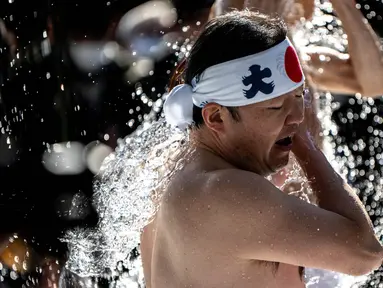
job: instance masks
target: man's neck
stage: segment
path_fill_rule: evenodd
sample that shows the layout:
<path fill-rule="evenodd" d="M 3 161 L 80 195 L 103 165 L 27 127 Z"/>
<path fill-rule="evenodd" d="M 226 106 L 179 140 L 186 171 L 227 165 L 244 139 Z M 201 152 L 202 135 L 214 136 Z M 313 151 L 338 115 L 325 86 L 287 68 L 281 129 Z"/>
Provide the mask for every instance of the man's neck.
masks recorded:
<path fill-rule="evenodd" d="M 202 128 L 191 132 L 191 138 L 192 142 L 195 146 L 197 149 L 201 149 L 209 152 L 223 159 L 226 159 L 225 154 L 220 147 L 220 146 L 211 134 L 207 131 L 204 131 L 206 130 Z"/>
<path fill-rule="evenodd" d="M 230 149 L 230 146 L 222 143 L 223 141 L 206 129 L 202 128 L 201 129 L 195 130 L 191 132 L 191 140 L 193 144 L 196 149 L 200 149 L 208 152 L 212 154 L 221 159 L 229 165 L 238 169 L 249 171 L 265 176 L 263 172 L 262 174 L 262 170 L 257 170 L 253 167 L 262 167 L 259 165 L 250 165 L 241 161 L 242 158 L 237 154 L 235 149 Z"/>

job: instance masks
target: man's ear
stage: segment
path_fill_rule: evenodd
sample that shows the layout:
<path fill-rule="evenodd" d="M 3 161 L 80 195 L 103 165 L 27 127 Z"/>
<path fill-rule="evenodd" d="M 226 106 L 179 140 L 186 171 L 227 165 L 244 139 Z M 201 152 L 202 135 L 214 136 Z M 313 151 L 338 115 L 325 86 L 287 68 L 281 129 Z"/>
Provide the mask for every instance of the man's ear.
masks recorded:
<path fill-rule="evenodd" d="M 222 106 L 218 104 L 214 103 L 208 103 L 202 110 L 202 116 L 204 120 L 205 125 L 210 129 L 218 133 L 220 133 L 224 131 L 224 110 Z"/>

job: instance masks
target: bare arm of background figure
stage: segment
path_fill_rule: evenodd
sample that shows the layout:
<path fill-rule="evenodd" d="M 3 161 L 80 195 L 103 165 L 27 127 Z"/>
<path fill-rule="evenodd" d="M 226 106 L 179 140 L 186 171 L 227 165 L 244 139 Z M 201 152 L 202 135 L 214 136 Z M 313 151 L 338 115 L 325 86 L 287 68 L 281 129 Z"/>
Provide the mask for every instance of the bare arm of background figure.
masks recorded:
<path fill-rule="evenodd" d="M 335 51 L 328 51 L 324 53 L 323 49 L 313 48 L 317 50 L 309 51 L 308 55 L 311 59 L 307 65 L 311 68 L 306 71 L 312 79 L 313 83 L 323 90 L 347 93 L 360 93 L 365 96 L 375 97 L 383 94 L 383 60 L 378 37 L 367 22 L 360 11 L 356 9 L 354 0 L 330 0 L 339 18 L 342 22 L 344 30 L 348 37 L 348 49 L 349 55 L 341 54 Z M 330 59 L 330 61 L 321 61 L 320 57 Z"/>

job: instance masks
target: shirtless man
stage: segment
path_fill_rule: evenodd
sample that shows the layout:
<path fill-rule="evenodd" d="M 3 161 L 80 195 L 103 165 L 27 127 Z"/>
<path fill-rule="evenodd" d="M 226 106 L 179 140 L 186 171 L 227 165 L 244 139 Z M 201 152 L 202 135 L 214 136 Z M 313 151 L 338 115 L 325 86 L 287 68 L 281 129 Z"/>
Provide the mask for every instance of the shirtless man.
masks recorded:
<path fill-rule="evenodd" d="M 141 246 L 145 277 L 148 287 L 156 288 L 187 287 L 287 287 L 304 287 L 299 266 L 331 270 L 353 275 L 362 275 L 380 266 L 383 258 L 383 249 L 374 234 L 369 218 L 361 203 L 351 189 L 332 168 L 310 137 L 304 116 L 313 117 L 310 107 L 304 109 L 304 77 L 294 49 L 286 37 L 286 25 L 281 21 L 264 15 L 241 11 L 220 16 L 210 21 L 191 50 L 184 76 L 185 84 L 175 87 L 167 98 L 164 108 L 166 118 L 169 123 L 180 128 L 190 127 L 190 144 L 193 151 L 182 169 L 175 172 L 164 194 L 156 218 L 143 232 Z M 295 154 L 319 200 L 317 207 L 281 192 L 264 177 L 287 165 L 290 152 Z M 226 49 L 227 43 L 235 43 L 230 49 Z"/>

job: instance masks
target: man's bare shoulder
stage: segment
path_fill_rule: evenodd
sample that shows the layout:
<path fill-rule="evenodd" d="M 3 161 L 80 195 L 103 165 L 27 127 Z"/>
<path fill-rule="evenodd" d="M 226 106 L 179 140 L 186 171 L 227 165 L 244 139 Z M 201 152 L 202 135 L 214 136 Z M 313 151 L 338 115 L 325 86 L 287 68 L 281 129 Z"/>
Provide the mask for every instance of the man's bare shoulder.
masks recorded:
<path fill-rule="evenodd" d="M 235 208 L 242 209 L 245 201 L 251 200 L 251 202 L 257 199 L 258 192 L 264 195 L 270 188 L 277 189 L 267 180 L 258 174 L 238 169 L 227 168 L 208 171 L 195 171 L 192 173 L 187 170 L 178 174 L 171 182 L 163 197 L 162 206 L 170 217 L 174 217 L 181 221 L 189 222 L 191 218 L 196 220 L 203 221 L 219 217 L 224 217 L 225 213 L 229 215 Z M 264 205 L 263 197 L 259 195 L 260 205 Z"/>
<path fill-rule="evenodd" d="M 231 194 L 240 188 L 249 185 L 254 189 L 254 184 L 257 183 L 258 189 L 262 187 L 267 188 L 271 183 L 263 177 L 255 173 L 243 170 L 232 168 L 220 168 L 222 169 L 208 170 L 202 170 L 198 171 L 194 170 L 188 170 L 178 173 L 170 183 L 167 190 L 168 197 L 171 196 L 178 198 L 185 197 L 184 201 L 189 198 L 195 200 L 196 197 L 202 197 L 202 199 L 207 199 L 204 197 L 223 197 L 228 192 Z"/>

